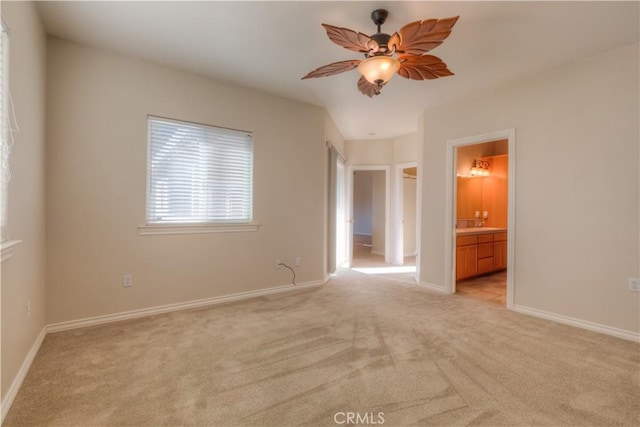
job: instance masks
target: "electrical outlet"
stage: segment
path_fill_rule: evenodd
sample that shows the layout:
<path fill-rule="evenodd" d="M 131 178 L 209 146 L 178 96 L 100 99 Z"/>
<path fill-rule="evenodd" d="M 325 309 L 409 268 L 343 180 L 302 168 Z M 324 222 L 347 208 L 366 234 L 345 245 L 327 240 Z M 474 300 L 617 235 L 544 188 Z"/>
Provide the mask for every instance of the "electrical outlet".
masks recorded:
<path fill-rule="evenodd" d="M 276 259 L 275 262 L 275 267 L 278 269 L 282 269 L 282 260 L 280 259 Z"/>
<path fill-rule="evenodd" d="M 297 256 L 295 259 L 295 266 L 300 266 L 302 262 L 300 256 Z"/>
<path fill-rule="evenodd" d="M 128 274 L 123 275 L 123 279 L 122 283 L 123 287 L 131 287 L 132 285 L 132 275 Z"/>
<path fill-rule="evenodd" d="M 629 278 L 628 285 L 630 291 L 633 291 L 640 292 L 640 278 Z"/>
<path fill-rule="evenodd" d="M 27 321 L 29 321 L 31 316 L 31 302 L 28 302 L 26 305 L 26 317 Z"/>

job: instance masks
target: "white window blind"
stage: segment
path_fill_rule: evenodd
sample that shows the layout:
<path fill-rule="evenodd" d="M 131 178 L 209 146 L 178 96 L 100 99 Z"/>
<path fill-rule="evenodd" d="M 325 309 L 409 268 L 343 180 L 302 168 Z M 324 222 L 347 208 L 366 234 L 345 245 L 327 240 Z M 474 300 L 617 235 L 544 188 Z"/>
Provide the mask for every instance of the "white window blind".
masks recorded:
<path fill-rule="evenodd" d="M 251 133 L 180 121 L 148 116 L 148 173 L 147 224 L 214 223 L 246 223 L 252 221 L 253 139 Z"/>

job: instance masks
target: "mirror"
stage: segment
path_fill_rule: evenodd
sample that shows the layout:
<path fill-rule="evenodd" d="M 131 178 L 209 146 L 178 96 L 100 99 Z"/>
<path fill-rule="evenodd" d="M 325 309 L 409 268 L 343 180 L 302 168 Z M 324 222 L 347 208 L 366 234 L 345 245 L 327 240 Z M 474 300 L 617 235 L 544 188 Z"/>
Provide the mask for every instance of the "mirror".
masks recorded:
<path fill-rule="evenodd" d="M 474 212 L 479 211 L 481 216 L 487 211 L 488 217 L 482 219 L 482 226 L 487 227 L 507 227 L 508 184 L 507 180 L 508 166 L 508 155 L 499 155 L 484 158 L 491 162 L 491 175 L 484 177 L 457 176 L 457 220 L 466 220 L 467 226 L 472 227 L 476 225 Z"/>
<path fill-rule="evenodd" d="M 508 185 L 507 181 L 508 167 L 508 141 L 505 139 L 458 147 L 456 153 L 457 197 L 456 201 L 457 213 L 457 220 L 464 220 L 459 227 L 464 227 L 465 223 L 472 227 L 474 223 L 475 212 L 479 210 L 481 217 L 484 212 L 488 212 L 488 218 L 482 220 L 484 227 L 506 227 L 507 221 L 507 191 Z M 491 176 L 471 176 L 476 160 L 487 161 Z"/>
<path fill-rule="evenodd" d="M 482 212 L 482 183 L 484 178 L 457 177 L 457 219 L 473 219 L 476 211 Z"/>

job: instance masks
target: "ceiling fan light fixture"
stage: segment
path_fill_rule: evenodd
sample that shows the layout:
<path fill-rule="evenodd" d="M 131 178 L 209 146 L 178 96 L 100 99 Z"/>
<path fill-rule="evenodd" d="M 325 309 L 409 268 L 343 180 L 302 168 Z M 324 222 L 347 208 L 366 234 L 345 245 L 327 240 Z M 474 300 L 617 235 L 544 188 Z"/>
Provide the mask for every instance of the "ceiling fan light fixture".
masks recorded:
<path fill-rule="evenodd" d="M 358 68 L 361 75 L 357 83 L 358 90 L 364 95 L 370 97 L 380 94 L 382 89 L 396 73 L 404 78 L 414 80 L 428 80 L 454 75 L 439 57 L 424 54 L 442 43 L 449 35 L 459 16 L 441 19 L 430 19 L 412 22 L 402 27 L 391 35 L 381 32 L 381 26 L 389 15 L 385 9 L 375 9 L 370 17 L 377 28 L 377 33 L 370 36 L 353 30 L 322 23 L 330 40 L 336 44 L 347 49 L 365 55 L 365 60 L 347 60 L 331 63 L 316 69 L 305 75 L 302 79 L 332 76 Z"/>
<path fill-rule="evenodd" d="M 373 84 L 382 84 L 387 83 L 400 68 L 400 62 L 396 59 L 390 56 L 373 56 L 362 61 L 358 66 L 358 70 L 364 77 L 367 81 Z"/>

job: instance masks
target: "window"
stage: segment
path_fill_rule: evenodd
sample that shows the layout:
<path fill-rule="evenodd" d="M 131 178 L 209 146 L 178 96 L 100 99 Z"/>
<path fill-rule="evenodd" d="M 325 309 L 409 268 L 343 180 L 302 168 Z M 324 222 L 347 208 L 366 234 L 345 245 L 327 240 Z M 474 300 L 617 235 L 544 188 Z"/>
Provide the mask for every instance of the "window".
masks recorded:
<path fill-rule="evenodd" d="M 248 223 L 252 221 L 253 140 L 251 133 L 180 121 L 148 116 L 148 170 L 147 225 L 208 224 L 229 224 Z"/>

